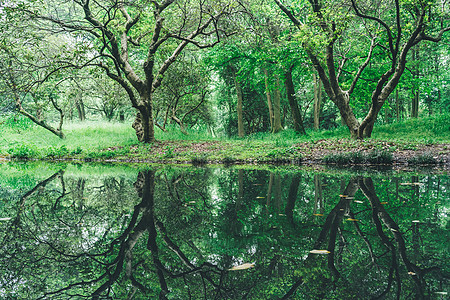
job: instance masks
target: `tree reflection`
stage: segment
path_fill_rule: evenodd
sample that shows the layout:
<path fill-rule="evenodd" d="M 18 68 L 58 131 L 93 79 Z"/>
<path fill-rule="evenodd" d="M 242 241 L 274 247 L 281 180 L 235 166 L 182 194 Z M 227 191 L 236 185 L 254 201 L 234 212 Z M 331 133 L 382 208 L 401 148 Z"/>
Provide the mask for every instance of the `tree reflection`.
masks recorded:
<path fill-rule="evenodd" d="M 304 173 L 287 174 L 248 170 L 223 170 L 217 178 L 210 169 L 190 170 L 145 170 L 132 179 L 109 177 L 94 179 L 69 176 L 63 171 L 58 171 L 23 194 L 11 208 L 16 213 L 10 221 L 0 223 L 4 232 L 0 252 L 0 267 L 6 271 L 0 278 L 0 291 L 6 298 L 49 299 L 281 299 L 350 299 L 354 298 L 373 299 L 395 298 L 402 299 L 425 299 L 448 279 L 448 267 L 443 259 L 445 253 L 435 258 L 419 249 L 425 239 L 436 239 L 431 225 L 412 223 L 411 214 L 420 209 L 419 199 L 423 199 L 424 192 L 417 188 L 420 178 L 412 178 L 412 184 L 403 185 L 402 179 L 346 178 Z M 442 180 L 437 180 L 437 185 L 427 184 L 425 193 L 430 200 L 447 189 L 442 189 Z M 406 203 L 407 197 L 414 197 L 415 201 L 389 209 L 385 202 Z M 429 211 L 430 220 L 439 220 L 440 212 L 435 208 Z M 253 268 L 234 271 L 229 269 L 245 263 Z M 313 249 L 330 251 L 326 256 L 309 253 Z"/>
<path fill-rule="evenodd" d="M 326 276 L 322 276 L 318 283 L 323 289 L 317 289 L 315 297 L 322 298 L 335 294 L 337 290 L 344 289 L 347 297 L 361 297 L 371 299 L 383 299 L 387 296 L 395 293 L 397 299 L 404 298 L 426 299 L 430 298 L 430 289 L 425 275 L 434 271 L 438 280 L 447 281 L 448 277 L 439 266 L 422 267 L 412 262 L 402 230 L 386 210 L 376 193 L 372 178 L 356 178 L 350 180 L 344 192 L 340 196 L 340 200 L 328 215 L 314 245 L 313 249 L 327 249 L 330 255 L 326 255 L 328 269 L 333 276 L 333 282 Z M 371 265 L 377 267 L 377 274 L 382 274 L 385 266 L 389 268 L 387 280 L 379 280 L 380 286 L 386 286 L 374 292 L 368 291 L 362 292 L 359 280 L 349 282 L 349 277 L 341 274 L 343 270 L 349 272 L 342 264 L 342 254 L 345 249 L 349 252 L 352 247 L 349 243 L 358 243 L 353 238 L 352 242 L 345 234 L 342 222 L 345 215 L 353 224 L 356 232 L 363 241 L 367 248 L 367 253 L 370 258 Z M 353 212 L 351 204 L 359 188 L 370 204 L 372 224 L 375 228 L 378 240 L 375 235 L 363 231 L 355 215 L 362 211 Z M 299 278 L 282 298 L 287 299 L 291 297 L 297 292 L 301 294 L 305 291 L 297 291 L 305 282 L 304 278 Z M 412 228 L 413 242 L 412 256 L 417 258 L 418 254 L 417 244 L 418 224 L 412 223 Z M 321 258 L 314 254 L 310 253 L 304 262 L 304 268 L 309 269 L 317 266 L 316 261 Z M 407 286 L 410 279 L 415 283 L 415 292 L 407 291 L 402 295 L 402 287 Z M 389 253 L 391 257 L 390 263 L 379 262 Z M 380 249 L 374 250 L 375 246 L 380 241 L 387 251 Z M 417 185 L 413 186 L 413 195 L 418 195 Z M 364 224 L 364 230 L 371 231 L 368 224 Z M 399 260 L 400 258 L 406 270 L 402 270 Z M 338 240 L 341 246 L 336 250 L 336 244 Z M 413 183 L 418 181 L 417 177 L 413 177 Z M 361 263 L 361 257 L 355 263 Z M 341 264 L 335 261 L 338 257 Z M 349 253 L 351 257 L 356 253 Z M 366 270 L 372 268 L 367 265 Z M 324 289 L 327 285 L 331 289 Z M 381 254 L 375 254 L 381 250 Z M 434 278 L 428 278 L 430 282 Z M 368 289 L 373 288 L 369 284 Z"/>

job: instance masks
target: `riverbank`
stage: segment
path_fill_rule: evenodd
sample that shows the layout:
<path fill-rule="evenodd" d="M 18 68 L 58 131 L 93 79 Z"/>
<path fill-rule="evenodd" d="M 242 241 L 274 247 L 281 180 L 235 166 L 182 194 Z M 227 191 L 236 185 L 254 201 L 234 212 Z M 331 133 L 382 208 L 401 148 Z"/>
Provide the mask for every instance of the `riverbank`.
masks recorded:
<path fill-rule="evenodd" d="M 436 115 L 436 116 L 377 126 L 371 138 L 363 140 L 348 139 L 348 129 L 344 127 L 326 131 L 308 131 L 308 135 L 298 135 L 290 129 L 276 134 L 258 133 L 241 138 L 229 138 L 213 136 L 205 132 L 191 130 L 189 135 L 181 134 L 176 126 L 167 132 L 157 131 L 156 142 L 149 144 L 138 144 L 131 125 L 126 123 L 94 122 L 79 122 L 66 124 L 64 129 L 67 138 L 62 140 L 23 118 L 13 122 L 5 122 L 0 127 L 2 134 L 0 138 L 0 160 L 20 159 L 25 160 L 68 160 L 83 161 L 179 164 L 268 164 L 307 165 L 331 165 L 346 166 L 353 165 L 432 166 L 436 166 L 442 169 L 450 169 L 450 115 Z"/>
<path fill-rule="evenodd" d="M 450 143 L 439 143 L 431 144 L 370 140 L 334 139 L 324 139 L 315 141 L 298 143 L 287 145 L 278 145 L 270 142 L 237 140 L 231 141 L 160 141 L 147 145 L 139 144 L 124 146 L 116 146 L 94 151 L 86 151 L 81 148 L 70 150 L 63 146 L 56 148 L 52 148 L 45 153 L 23 147 L 16 148 L 9 156 L 3 156 L 2 160 L 23 159 L 56 160 L 74 160 L 86 162 L 96 161 L 103 162 L 155 163 L 164 164 L 191 164 L 195 165 L 214 164 L 273 164 L 296 165 L 332 165 L 343 166 L 366 165 L 379 165 L 403 167 L 408 166 L 427 166 L 450 170 Z"/>

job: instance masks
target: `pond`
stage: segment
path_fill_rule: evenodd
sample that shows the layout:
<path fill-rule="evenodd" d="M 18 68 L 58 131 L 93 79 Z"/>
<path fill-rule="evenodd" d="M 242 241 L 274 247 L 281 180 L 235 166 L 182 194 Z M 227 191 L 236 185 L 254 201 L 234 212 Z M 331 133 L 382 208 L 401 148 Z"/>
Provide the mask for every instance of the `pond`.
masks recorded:
<path fill-rule="evenodd" d="M 238 168 L 142 167 L 67 164 L 3 163 L 0 167 L 0 293 L 2 299 L 363 299 L 448 299 L 449 261 L 449 239 L 450 179 L 448 175 L 424 173 L 320 171 L 274 167 L 259 171 L 247 166 Z"/>

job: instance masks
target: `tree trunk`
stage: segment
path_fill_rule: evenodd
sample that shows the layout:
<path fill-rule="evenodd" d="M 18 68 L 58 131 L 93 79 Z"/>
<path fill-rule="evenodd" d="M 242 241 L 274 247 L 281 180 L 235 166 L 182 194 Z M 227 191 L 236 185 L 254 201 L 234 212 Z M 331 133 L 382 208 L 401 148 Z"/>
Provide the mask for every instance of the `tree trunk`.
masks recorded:
<path fill-rule="evenodd" d="M 413 118 L 418 118 L 418 114 L 419 100 L 420 96 L 419 89 L 416 87 L 415 91 L 413 91 L 413 97 L 412 101 L 411 116 Z"/>
<path fill-rule="evenodd" d="M 414 118 L 418 118 L 419 97 L 419 89 L 418 82 L 417 84 L 418 78 L 419 68 L 417 64 L 419 63 L 419 53 L 418 48 L 417 46 L 412 49 L 412 59 L 415 64 L 413 76 L 413 96 L 411 106 L 411 117 Z"/>
<path fill-rule="evenodd" d="M 400 111 L 399 94 L 399 89 L 397 86 L 395 95 L 396 101 L 396 117 L 398 123 L 400 120 Z"/>
<path fill-rule="evenodd" d="M 314 88 L 314 129 L 318 131 L 320 123 L 319 125 L 321 107 L 322 103 L 322 92 L 321 94 L 322 88 L 322 82 L 319 77 L 318 79 L 315 72 L 314 74 L 313 72 Z"/>
<path fill-rule="evenodd" d="M 302 117 L 300 111 L 300 105 L 296 100 L 295 95 L 295 91 L 293 82 L 292 78 L 292 74 L 293 64 L 285 74 L 285 83 L 287 96 L 288 100 L 291 110 L 293 121 L 294 131 L 301 134 L 306 134 L 306 132 L 304 128 L 303 123 Z"/>
<path fill-rule="evenodd" d="M 75 104 L 77 109 L 78 115 L 80 121 L 85 121 L 86 117 L 84 103 L 82 99 L 81 93 L 78 93 L 76 97 L 76 99 Z"/>
<path fill-rule="evenodd" d="M 272 104 L 270 91 L 268 81 L 268 72 L 266 68 L 264 68 L 265 78 L 265 85 L 266 95 L 269 113 L 270 129 L 271 133 L 273 130 L 274 126 L 273 122 L 274 118 L 273 108 Z"/>
<path fill-rule="evenodd" d="M 243 138 L 245 134 L 244 130 L 243 119 L 243 93 L 242 88 L 238 80 L 233 67 L 233 72 L 237 97 L 237 107 L 238 127 L 238 136 Z"/>
<path fill-rule="evenodd" d="M 274 93 L 274 101 L 273 105 L 274 115 L 274 126 L 272 132 L 276 133 L 282 130 L 281 119 L 281 98 L 280 85 L 280 81 L 278 76 L 276 76 L 276 87 Z"/>
<path fill-rule="evenodd" d="M 140 106 L 134 122 L 132 126 L 135 130 L 138 141 L 144 143 L 150 143 L 155 142 L 154 129 L 154 125 L 152 113 L 152 109 L 151 104 L 146 105 L 148 106 Z M 148 103 L 151 103 L 150 100 Z"/>

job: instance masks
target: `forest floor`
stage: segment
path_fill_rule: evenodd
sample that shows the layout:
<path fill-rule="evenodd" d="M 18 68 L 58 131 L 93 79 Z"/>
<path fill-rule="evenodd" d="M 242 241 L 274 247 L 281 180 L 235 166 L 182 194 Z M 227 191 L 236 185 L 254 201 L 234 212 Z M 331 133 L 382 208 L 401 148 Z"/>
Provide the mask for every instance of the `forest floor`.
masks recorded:
<path fill-rule="evenodd" d="M 243 138 L 235 138 L 215 137 L 201 132 L 193 131 L 186 135 L 181 134 L 176 126 L 167 132 L 161 132 L 156 136 L 157 142 L 149 144 L 138 144 L 131 124 L 125 123 L 92 121 L 68 123 L 65 130 L 66 139 L 60 139 L 25 119 L 0 125 L 0 161 L 16 159 L 43 160 L 71 160 L 83 162 L 90 161 L 171 164 L 222 164 L 226 165 L 237 164 L 329 165 L 336 165 L 342 167 L 351 166 L 390 165 L 398 168 L 424 166 L 450 171 L 450 114 L 445 114 L 377 126 L 371 139 L 357 140 L 348 138 L 348 129 L 342 127 L 332 130 L 308 131 L 308 135 L 299 135 L 289 129 L 276 134 L 264 133 L 251 134 Z"/>
<path fill-rule="evenodd" d="M 353 165 L 391 165 L 399 167 L 426 165 L 443 169 L 450 170 L 450 143 L 441 143 L 425 144 L 406 142 L 397 142 L 373 140 L 331 139 L 324 139 L 310 142 L 304 142 L 287 145 L 277 145 L 272 143 L 253 141 L 159 141 L 149 145 L 133 145 L 128 148 L 122 147 L 110 147 L 99 152 L 94 156 L 85 156 L 83 160 L 94 161 L 111 161 L 157 163 L 192 164 L 196 165 L 209 164 L 272 164 L 295 165 L 336 165 L 340 166 Z"/>

